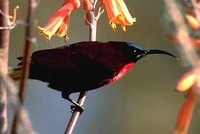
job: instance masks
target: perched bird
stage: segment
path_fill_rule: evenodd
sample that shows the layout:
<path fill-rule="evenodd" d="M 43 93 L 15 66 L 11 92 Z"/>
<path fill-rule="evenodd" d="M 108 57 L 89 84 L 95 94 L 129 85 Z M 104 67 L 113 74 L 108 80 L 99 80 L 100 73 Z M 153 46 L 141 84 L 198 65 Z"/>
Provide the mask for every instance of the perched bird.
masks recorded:
<path fill-rule="evenodd" d="M 79 105 L 69 97 L 70 94 L 76 92 L 81 92 L 95 89 L 103 86 L 117 81 L 125 75 L 135 64 L 138 60 L 144 57 L 149 54 L 165 54 L 170 56 L 175 57 L 175 56 L 165 51 L 161 50 L 148 50 L 141 47 L 132 42 L 121 42 L 113 41 L 105 42 L 96 41 L 92 42 L 80 42 L 65 46 L 53 49 L 42 50 L 34 52 L 31 58 L 29 78 L 32 79 L 36 79 L 45 82 L 47 82 L 49 87 L 62 92 L 62 97 L 68 100 L 78 107 Z M 22 60 L 22 58 L 19 59 Z"/>

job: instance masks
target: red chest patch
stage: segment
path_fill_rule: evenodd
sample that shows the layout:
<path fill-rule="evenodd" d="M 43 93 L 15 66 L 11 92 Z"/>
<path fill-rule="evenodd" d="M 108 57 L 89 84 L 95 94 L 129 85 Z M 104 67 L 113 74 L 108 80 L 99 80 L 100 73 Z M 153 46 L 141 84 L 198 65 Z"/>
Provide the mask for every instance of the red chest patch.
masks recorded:
<path fill-rule="evenodd" d="M 123 67 L 115 77 L 109 81 L 109 84 L 115 82 L 119 80 L 134 66 L 134 63 L 130 63 L 124 66 Z"/>

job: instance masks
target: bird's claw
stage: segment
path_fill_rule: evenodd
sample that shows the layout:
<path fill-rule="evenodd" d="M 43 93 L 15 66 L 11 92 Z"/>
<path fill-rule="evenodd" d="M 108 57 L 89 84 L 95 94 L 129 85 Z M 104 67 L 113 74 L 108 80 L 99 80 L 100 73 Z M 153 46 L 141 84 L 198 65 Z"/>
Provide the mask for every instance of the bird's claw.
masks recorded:
<path fill-rule="evenodd" d="M 81 106 L 71 105 L 71 107 L 70 107 L 72 111 L 71 110 L 72 113 L 77 111 L 81 113 L 80 114 L 84 112 L 84 107 Z"/>

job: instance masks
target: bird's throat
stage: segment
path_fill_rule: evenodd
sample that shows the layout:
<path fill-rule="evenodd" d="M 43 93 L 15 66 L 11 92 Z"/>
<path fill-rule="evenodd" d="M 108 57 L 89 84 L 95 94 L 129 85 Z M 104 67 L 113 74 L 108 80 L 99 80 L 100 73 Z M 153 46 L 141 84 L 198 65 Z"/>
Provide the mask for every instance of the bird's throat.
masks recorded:
<path fill-rule="evenodd" d="M 134 66 L 134 63 L 130 63 L 128 64 L 127 64 L 124 66 L 123 67 L 114 78 L 109 81 L 109 85 L 111 83 L 113 83 L 119 80 Z"/>

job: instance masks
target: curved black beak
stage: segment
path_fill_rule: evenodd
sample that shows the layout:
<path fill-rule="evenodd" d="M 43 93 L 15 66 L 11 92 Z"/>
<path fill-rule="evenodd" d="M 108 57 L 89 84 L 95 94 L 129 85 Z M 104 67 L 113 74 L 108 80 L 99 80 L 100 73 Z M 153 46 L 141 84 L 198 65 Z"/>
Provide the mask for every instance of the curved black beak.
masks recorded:
<path fill-rule="evenodd" d="M 148 50 L 146 51 L 146 55 L 151 54 L 162 54 L 170 56 L 175 58 L 178 59 L 176 56 L 166 51 L 154 49 L 150 50 Z"/>

